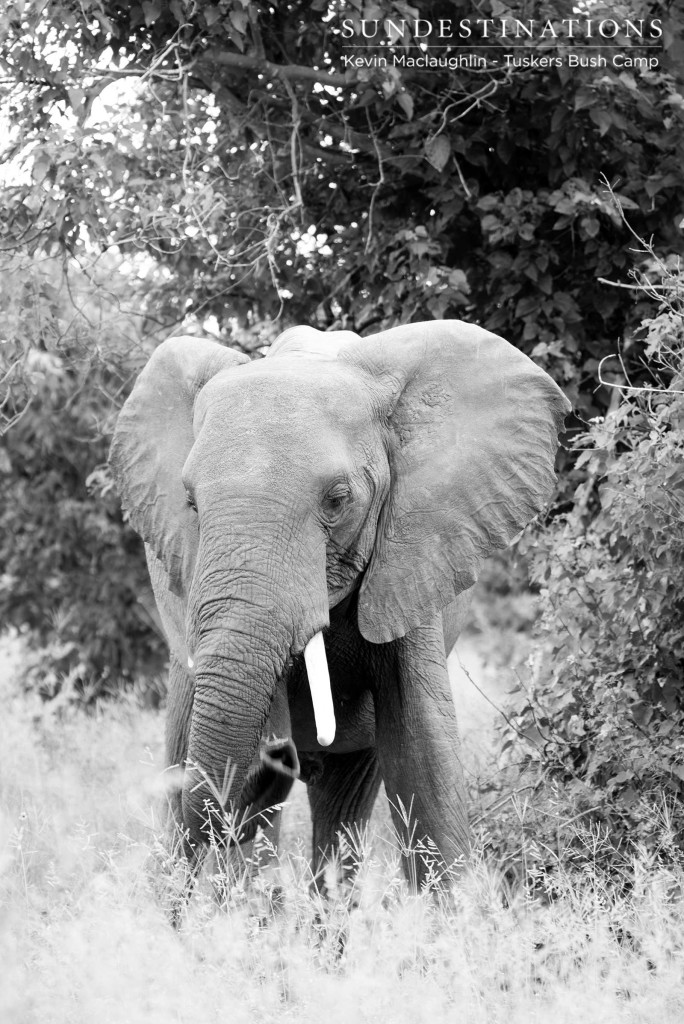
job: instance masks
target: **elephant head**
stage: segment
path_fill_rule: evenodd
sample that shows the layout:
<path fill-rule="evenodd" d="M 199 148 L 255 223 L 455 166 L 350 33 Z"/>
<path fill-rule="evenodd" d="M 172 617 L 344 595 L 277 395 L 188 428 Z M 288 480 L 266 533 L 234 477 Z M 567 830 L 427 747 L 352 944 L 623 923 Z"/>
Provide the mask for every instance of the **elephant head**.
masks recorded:
<path fill-rule="evenodd" d="M 183 338 L 163 342 L 144 369 L 119 418 L 110 455 L 125 509 L 148 546 L 148 556 L 185 610 L 186 654 L 196 675 L 187 759 L 222 802 L 236 800 L 243 787 L 285 666 L 292 657 L 306 651 L 321 745 L 331 742 L 335 729 L 320 632 L 328 626 L 330 609 L 354 593 L 360 634 L 375 645 L 392 640 L 427 622 L 475 582 L 481 562 L 491 550 L 505 545 L 543 506 L 552 491 L 557 434 L 569 404 L 549 377 L 506 341 L 475 326 L 454 320 L 401 326 L 364 339 L 349 332 L 322 333 L 308 328 L 292 328 L 278 339 L 265 359 L 255 361 L 211 341 Z M 193 839 L 207 838 L 207 790 L 190 771 L 185 774 L 182 817 Z"/>

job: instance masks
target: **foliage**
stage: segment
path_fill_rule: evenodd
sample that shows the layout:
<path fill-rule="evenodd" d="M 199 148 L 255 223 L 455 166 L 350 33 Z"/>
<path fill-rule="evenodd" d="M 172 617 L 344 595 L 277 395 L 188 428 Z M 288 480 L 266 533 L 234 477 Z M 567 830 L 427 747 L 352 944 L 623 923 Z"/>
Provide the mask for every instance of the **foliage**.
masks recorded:
<path fill-rule="evenodd" d="M 647 358 L 639 375 L 614 391 L 614 404 L 606 417 L 597 418 L 575 444 L 586 477 L 576 490 L 570 511 L 537 533 L 531 551 L 532 577 L 541 588 L 540 656 L 528 703 L 516 724 L 534 743 L 534 753 L 526 755 L 554 778 L 567 783 L 571 804 L 607 825 L 613 846 L 637 840 L 652 846 L 652 807 L 666 802 L 671 810 L 671 827 L 680 848 L 684 845 L 684 689 L 684 372 L 684 275 L 678 259 L 658 260 L 650 246 L 643 246 L 643 262 L 634 286 L 658 300 L 658 312 L 642 322 Z M 521 741 L 511 732 L 507 741 L 520 757 Z"/>
<path fill-rule="evenodd" d="M 14 0 L 0 17 L 12 110 L 17 126 L 8 155 L 25 168 L 26 180 L 6 193 L 2 222 L 6 239 L 23 238 L 34 250 L 118 247 L 123 253 L 146 251 L 165 269 L 145 303 L 168 326 L 188 314 L 215 316 L 221 329 L 261 330 L 261 321 L 304 322 L 369 331 L 420 318 L 459 316 L 475 320 L 511 339 L 552 372 L 578 409 L 596 413 L 593 382 L 599 362 L 644 314 L 634 293 L 614 291 L 598 279 L 624 277 L 632 262 L 621 224 L 599 181 L 602 173 L 617 188 L 637 230 L 671 251 L 681 210 L 679 184 L 684 152 L 684 99 L 681 81 L 684 18 L 678 7 L 641 0 L 590 6 L 593 20 L 661 17 L 664 32 L 656 70 L 551 67 L 513 70 L 500 61 L 485 68 L 345 67 L 344 17 L 359 27 L 362 19 L 473 18 L 472 4 L 434 0 L 415 8 L 400 0 L 261 4 L 247 0 L 175 0 L 167 5 L 151 0 L 41 3 Z M 550 20 L 561 34 L 523 52 L 554 58 L 569 51 L 559 23 L 568 13 L 567 0 L 482 0 L 477 17 Z M 371 43 L 353 53 L 416 55 L 415 40 L 406 38 L 379 52 Z M 109 86 L 140 82 L 128 110 L 111 106 L 123 93 Z M 641 54 L 634 40 L 620 33 L 605 53 Z M 572 52 L 595 55 L 585 39 L 577 38 Z"/>
<path fill-rule="evenodd" d="M 160 631 L 155 628 L 154 607 L 139 539 L 122 522 L 119 505 L 105 471 L 108 424 L 118 396 L 147 358 L 121 307 L 121 297 L 110 292 L 116 262 L 110 259 L 108 281 L 103 264 L 93 281 L 70 270 L 70 291 L 61 291 L 65 277 L 54 261 L 26 264 L 15 258 L 0 282 L 6 336 L 2 354 L 8 370 L 15 420 L 0 441 L 0 471 L 7 500 L 0 507 L 0 620 L 26 632 L 43 651 L 31 671 L 43 693 L 51 696 L 66 684 L 84 698 L 145 673 L 160 671 L 164 655 Z"/>

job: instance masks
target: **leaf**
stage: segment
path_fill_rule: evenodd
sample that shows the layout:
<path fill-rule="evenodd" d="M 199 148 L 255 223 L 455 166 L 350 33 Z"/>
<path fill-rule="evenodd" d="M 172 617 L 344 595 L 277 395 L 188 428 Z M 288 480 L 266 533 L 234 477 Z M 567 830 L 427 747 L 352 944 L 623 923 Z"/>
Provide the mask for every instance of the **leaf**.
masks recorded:
<path fill-rule="evenodd" d="M 637 92 L 637 83 L 634 75 L 629 72 L 623 71 L 618 76 L 619 81 L 626 86 L 626 88 L 633 92 Z"/>
<path fill-rule="evenodd" d="M 365 5 L 363 8 L 362 13 L 363 19 L 370 22 L 382 19 L 383 12 L 382 8 L 379 4 L 371 3 Z"/>
<path fill-rule="evenodd" d="M 553 279 L 551 275 L 547 273 L 542 276 L 539 280 L 539 289 L 547 295 L 553 295 Z"/>
<path fill-rule="evenodd" d="M 145 24 L 149 26 L 155 22 L 159 17 L 162 11 L 162 5 L 161 0 L 143 0 L 142 6 L 144 15 Z"/>
<path fill-rule="evenodd" d="M 240 52 L 244 52 L 245 46 L 245 39 L 244 35 L 236 31 L 230 23 L 227 27 L 227 32 L 230 39 Z"/>
<path fill-rule="evenodd" d="M 516 318 L 522 318 L 537 310 L 539 306 L 539 299 L 534 295 L 521 298 L 516 306 L 515 313 Z"/>
<path fill-rule="evenodd" d="M 504 135 L 497 141 L 496 152 L 503 163 L 508 164 L 515 151 L 515 146 L 509 137 Z"/>
<path fill-rule="evenodd" d="M 647 179 L 644 186 L 647 195 L 651 198 L 664 188 L 674 187 L 680 184 L 681 176 L 673 173 L 669 173 L 664 175 L 654 175 Z"/>
<path fill-rule="evenodd" d="M 470 290 L 468 282 L 467 276 L 460 268 L 449 271 L 448 280 L 450 287 L 463 293 L 468 294 Z"/>
<path fill-rule="evenodd" d="M 616 194 L 616 198 L 619 200 L 620 204 L 624 210 L 638 210 L 640 206 L 636 202 L 629 198 L 621 194 Z"/>
<path fill-rule="evenodd" d="M 51 161 L 49 155 L 41 151 L 35 159 L 32 170 L 32 177 L 35 182 L 39 184 L 44 181 L 51 167 Z"/>
<path fill-rule="evenodd" d="M 33 213 L 37 213 L 42 207 L 45 199 L 36 191 L 31 191 L 23 198 L 22 205 Z"/>
<path fill-rule="evenodd" d="M 235 9 L 230 12 L 229 17 L 230 21 L 233 26 L 240 34 L 244 35 L 246 31 L 249 21 L 247 13 L 243 10 L 235 10 Z"/>
<path fill-rule="evenodd" d="M 567 112 L 565 107 L 559 104 L 554 111 L 551 121 L 551 131 L 554 132 L 558 131 L 567 118 Z"/>
<path fill-rule="evenodd" d="M 439 172 L 443 170 L 447 164 L 451 155 L 451 145 L 449 139 L 445 135 L 441 134 L 436 137 L 427 140 L 425 144 L 425 156 L 429 163 Z"/>
<path fill-rule="evenodd" d="M 609 113 L 605 110 L 600 108 L 592 108 L 589 115 L 591 119 L 599 128 L 599 132 L 601 136 L 605 135 L 612 126 L 613 124 L 613 119 Z"/>
<path fill-rule="evenodd" d="M 497 208 L 501 205 L 501 199 L 499 195 L 488 194 L 479 199 L 477 205 L 477 209 L 490 210 Z"/>
<path fill-rule="evenodd" d="M 412 120 L 414 111 L 414 102 L 412 96 L 407 91 L 403 91 L 397 94 L 397 101 L 407 116 L 408 120 Z"/>
<path fill-rule="evenodd" d="M 600 230 L 600 225 L 598 220 L 593 217 L 583 217 L 580 222 L 582 227 L 590 239 L 597 236 Z"/>
<path fill-rule="evenodd" d="M 67 87 L 67 95 L 68 93 L 70 103 L 74 111 L 78 111 L 84 103 L 86 95 L 85 91 L 83 89 L 76 87 Z"/>
<path fill-rule="evenodd" d="M 580 89 L 575 95 L 574 104 L 575 112 L 591 106 L 596 102 L 596 95 L 593 90 L 585 87 Z"/>

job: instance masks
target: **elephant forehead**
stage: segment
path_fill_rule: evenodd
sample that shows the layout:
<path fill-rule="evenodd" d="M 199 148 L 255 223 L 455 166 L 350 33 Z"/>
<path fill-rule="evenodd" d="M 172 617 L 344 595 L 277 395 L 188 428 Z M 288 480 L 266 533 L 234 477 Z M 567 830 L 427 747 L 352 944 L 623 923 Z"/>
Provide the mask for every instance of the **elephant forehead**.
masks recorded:
<path fill-rule="evenodd" d="M 206 385 L 196 402 L 194 424 L 196 443 L 186 466 L 189 475 L 202 475 L 218 470 L 221 476 L 268 481 L 288 479 L 292 485 L 338 474 L 355 475 L 363 464 L 373 460 L 371 453 L 382 436 L 382 428 L 368 390 L 354 372 L 341 367 L 333 373 L 305 365 L 281 366 L 273 359 L 274 368 L 266 367 L 266 360 L 244 365 L 245 372 L 219 374 Z"/>
<path fill-rule="evenodd" d="M 318 431 L 325 428 L 350 430 L 367 428 L 373 417 L 373 405 L 370 392 L 361 375 L 340 364 L 335 365 L 331 360 L 281 359 L 259 360 L 216 375 L 205 387 L 198 398 L 195 410 L 196 428 L 207 420 L 234 428 L 238 421 L 241 427 L 264 435 L 286 431 L 309 436 L 314 425 Z"/>

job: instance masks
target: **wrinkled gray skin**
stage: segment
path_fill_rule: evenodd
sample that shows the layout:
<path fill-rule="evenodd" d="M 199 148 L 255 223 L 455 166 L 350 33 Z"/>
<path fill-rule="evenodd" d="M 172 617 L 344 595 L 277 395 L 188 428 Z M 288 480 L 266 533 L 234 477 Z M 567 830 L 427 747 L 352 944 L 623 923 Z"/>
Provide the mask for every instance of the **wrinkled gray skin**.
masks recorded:
<path fill-rule="evenodd" d="M 470 324 L 446 320 L 400 327 L 362 340 L 349 332 L 321 334 L 308 328 L 292 328 L 257 362 L 208 340 L 170 339 L 155 351 L 120 415 L 110 455 L 125 509 L 146 543 L 151 579 L 171 651 L 166 755 L 168 764 L 187 767 L 172 810 L 187 836 L 185 850 L 192 860 L 219 826 L 218 804 L 252 819 L 285 796 L 298 773 L 307 783 L 313 823 L 314 869 L 335 849 L 337 831 L 367 821 L 382 778 L 398 831 L 407 834 L 398 806 L 411 807 L 414 842 L 429 837 L 447 863 L 468 851 L 469 839 L 456 717 L 445 661 L 460 629 L 480 562 L 494 548 L 505 546 L 550 497 L 557 437 L 569 403 L 548 376 L 508 343 Z M 312 635 L 324 630 L 337 725 L 335 740 L 327 749 L 318 744 L 302 651 Z"/>

